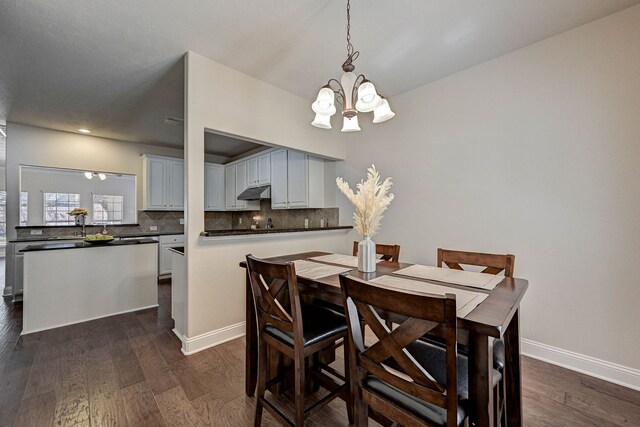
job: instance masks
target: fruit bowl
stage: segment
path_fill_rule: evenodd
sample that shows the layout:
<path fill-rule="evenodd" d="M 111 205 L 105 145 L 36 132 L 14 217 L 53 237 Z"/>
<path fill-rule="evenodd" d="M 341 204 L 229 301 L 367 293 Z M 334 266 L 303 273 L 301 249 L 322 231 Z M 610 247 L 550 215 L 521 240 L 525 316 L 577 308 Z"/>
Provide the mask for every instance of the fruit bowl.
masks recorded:
<path fill-rule="evenodd" d="M 84 239 L 85 242 L 96 245 L 102 244 L 106 244 L 114 240 L 114 237 L 109 235 L 104 235 L 100 233 L 98 233 L 94 235 L 87 235 Z"/>

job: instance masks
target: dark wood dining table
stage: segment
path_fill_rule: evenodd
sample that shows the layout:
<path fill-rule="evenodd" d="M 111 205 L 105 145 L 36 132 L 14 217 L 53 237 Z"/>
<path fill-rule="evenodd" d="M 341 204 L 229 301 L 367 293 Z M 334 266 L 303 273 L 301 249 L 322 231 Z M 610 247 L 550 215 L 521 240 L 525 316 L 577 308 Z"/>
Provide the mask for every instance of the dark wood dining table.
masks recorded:
<path fill-rule="evenodd" d="M 522 426 L 522 401 L 519 307 L 529 283 L 523 279 L 505 277 L 492 291 L 474 288 L 473 291 L 487 293 L 488 297 L 464 318 L 458 318 L 458 338 L 460 343 L 468 345 L 469 369 L 469 391 L 473 405 L 470 409 L 470 417 L 472 425 L 481 426 L 493 426 L 498 424 L 493 415 L 493 343 L 495 339 L 504 339 L 505 355 L 506 413 L 508 426 Z M 247 275 L 246 290 L 246 362 L 245 391 L 248 396 L 254 395 L 257 378 L 257 329 L 254 304 Z M 342 304 L 342 300 L 339 276 L 334 275 L 312 280 L 299 276 L 297 278 L 301 295 L 306 295 L 335 304 Z M 385 261 L 378 263 L 376 273 L 362 273 L 355 268 L 348 273 L 363 280 L 370 280 L 383 275 L 389 275 L 412 264 Z M 270 261 L 283 262 L 308 259 L 329 254 L 325 252 L 308 252 L 268 258 Z M 469 287 L 446 283 L 449 287 L 470 290 Z M 443 284 L 435 281 L 412 278 L 410 279 L 430 283 Z M 246 261 L 241 261 L 240 267 L 246 268 Z"/>

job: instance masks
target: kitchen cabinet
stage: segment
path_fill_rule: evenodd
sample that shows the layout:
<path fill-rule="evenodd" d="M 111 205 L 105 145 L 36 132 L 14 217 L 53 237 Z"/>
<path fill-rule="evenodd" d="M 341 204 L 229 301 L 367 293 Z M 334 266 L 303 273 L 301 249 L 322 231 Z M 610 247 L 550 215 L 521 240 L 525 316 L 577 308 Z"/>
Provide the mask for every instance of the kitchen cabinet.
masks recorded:
<path fill-rule="evenodd" d="M 221 211 L 225 209 L 225 170 L 224 166 L 210 163 L 205 163 L 205 211 Z"/>
<path fill-rule="evenodd" d="M 270 184 L 271 172 L 271 158 L 270 153 L 265 154 L 253 157 L 246 160 L 247 170 L 247 186 L 250 188 Z"/>
<path fill-rule="evenodd" d="M 265 185 L 270 184 L 271 170 L 271 157 L 270 153 L 258 156 L 257 160 L 258 166 L 258 185 Z"/>
<path fill-rule="evenodd" d="M 159 241 L 160 242 L 159 247 L 158 270 L 158 276 L 166 275 L 171 273 L 172 269 L 171 264 L 171 253 L 168 248 L 179 247 L 183 247 L 185 241 L 183 233 L 178 235 L 168 235 L 160 236 Z"/>
<path fill-rule="evenodd" d="M 271 192 L 272 208 L 324 208 L 324 164 L 322 159 L 300 152 L 289 150 L 278 150 L 271 153 Z"/>
<path fill-rule="evenodd" d="M 143 155 L 143 210 L 184 210 L 184 161 L 179 159 L 148 155 Z"/>
<path fill-rule="evenodd" d="M 226 210 L 259 210 L 259 201 L 251 201 L 237 200 L 238 195 L 248 188 L 247 181 L 247 161 L 242 161 L 233 164 L 225 166 L 225 206 Z"/>

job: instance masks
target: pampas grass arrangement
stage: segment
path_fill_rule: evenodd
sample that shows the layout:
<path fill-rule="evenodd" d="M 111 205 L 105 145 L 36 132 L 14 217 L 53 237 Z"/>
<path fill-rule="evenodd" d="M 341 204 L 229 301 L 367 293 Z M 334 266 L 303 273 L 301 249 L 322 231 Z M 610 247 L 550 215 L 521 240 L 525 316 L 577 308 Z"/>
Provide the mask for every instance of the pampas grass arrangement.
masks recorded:
<path fill-rule="evenodd" d="M 367 169 L 367 177 L 366 181 L 362 180 L 356 185 L 357 193 L 354 193 L 347 182 L 340 177 L 336 179 L 337 186 L 341 191 L 355 207 L 355 211 L 353 217 L 356 229 L 361 236 L 365 237 L 372 237 L 379 230 L 381 221 L 384 213 L 394 198 L 393 194 L 388 192 L 392 184 L 390 176 L 380 183 L 380 176 L 374 165 Z"/>

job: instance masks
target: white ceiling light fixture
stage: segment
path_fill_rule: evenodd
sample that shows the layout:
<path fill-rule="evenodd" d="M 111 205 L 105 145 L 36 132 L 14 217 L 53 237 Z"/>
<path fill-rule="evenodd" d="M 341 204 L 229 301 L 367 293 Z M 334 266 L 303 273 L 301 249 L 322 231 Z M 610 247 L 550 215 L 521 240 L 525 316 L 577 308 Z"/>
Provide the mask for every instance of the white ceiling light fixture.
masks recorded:
<path fill-rule="evenodd" d="M 331 78 L 326 85 L 321 88 L 315 101 L 312 105 L 312 109 L 316 114 L 311 124 L 316 127 L 324 129 L 331 129 L 330 117 L 336 113 L 335 101 L 336 95 L 342 107 L 343 125 L 342 132 L 352 132 L 361 130 L 358 124 L 358 112 L 364 113 L 374 111 L 373 123 L 381 123 L 392 118 L 396 115 L 391 111 L 388 101 L 378 94 L 375 87 L 371 81 L 367 80 L 363 74 L 357 75 L 353 72 L 355 68 L 353 62 L 359 57 L 359 52 L 354 50 L 350 40 L 350 0 L 347 0 L 347 58 L 342 67 L 344 73 L 340 81 Z"/>
<path fill-rule="evenodd" d="M 76 130 L 79 132 L 85 134 L 90 134 L 91 132 L 91 130 L 84 128 L 80 128 Z"/>
<path fill-rule="evenodd" d="M 104 173 L 92 172 L 88 171 L 84 173 L 84 175 L 87 179 L 91 180 L 92 178 L 97 176 L 99 179 L 103 181 L 106 180 L 106 174 Z"/>

